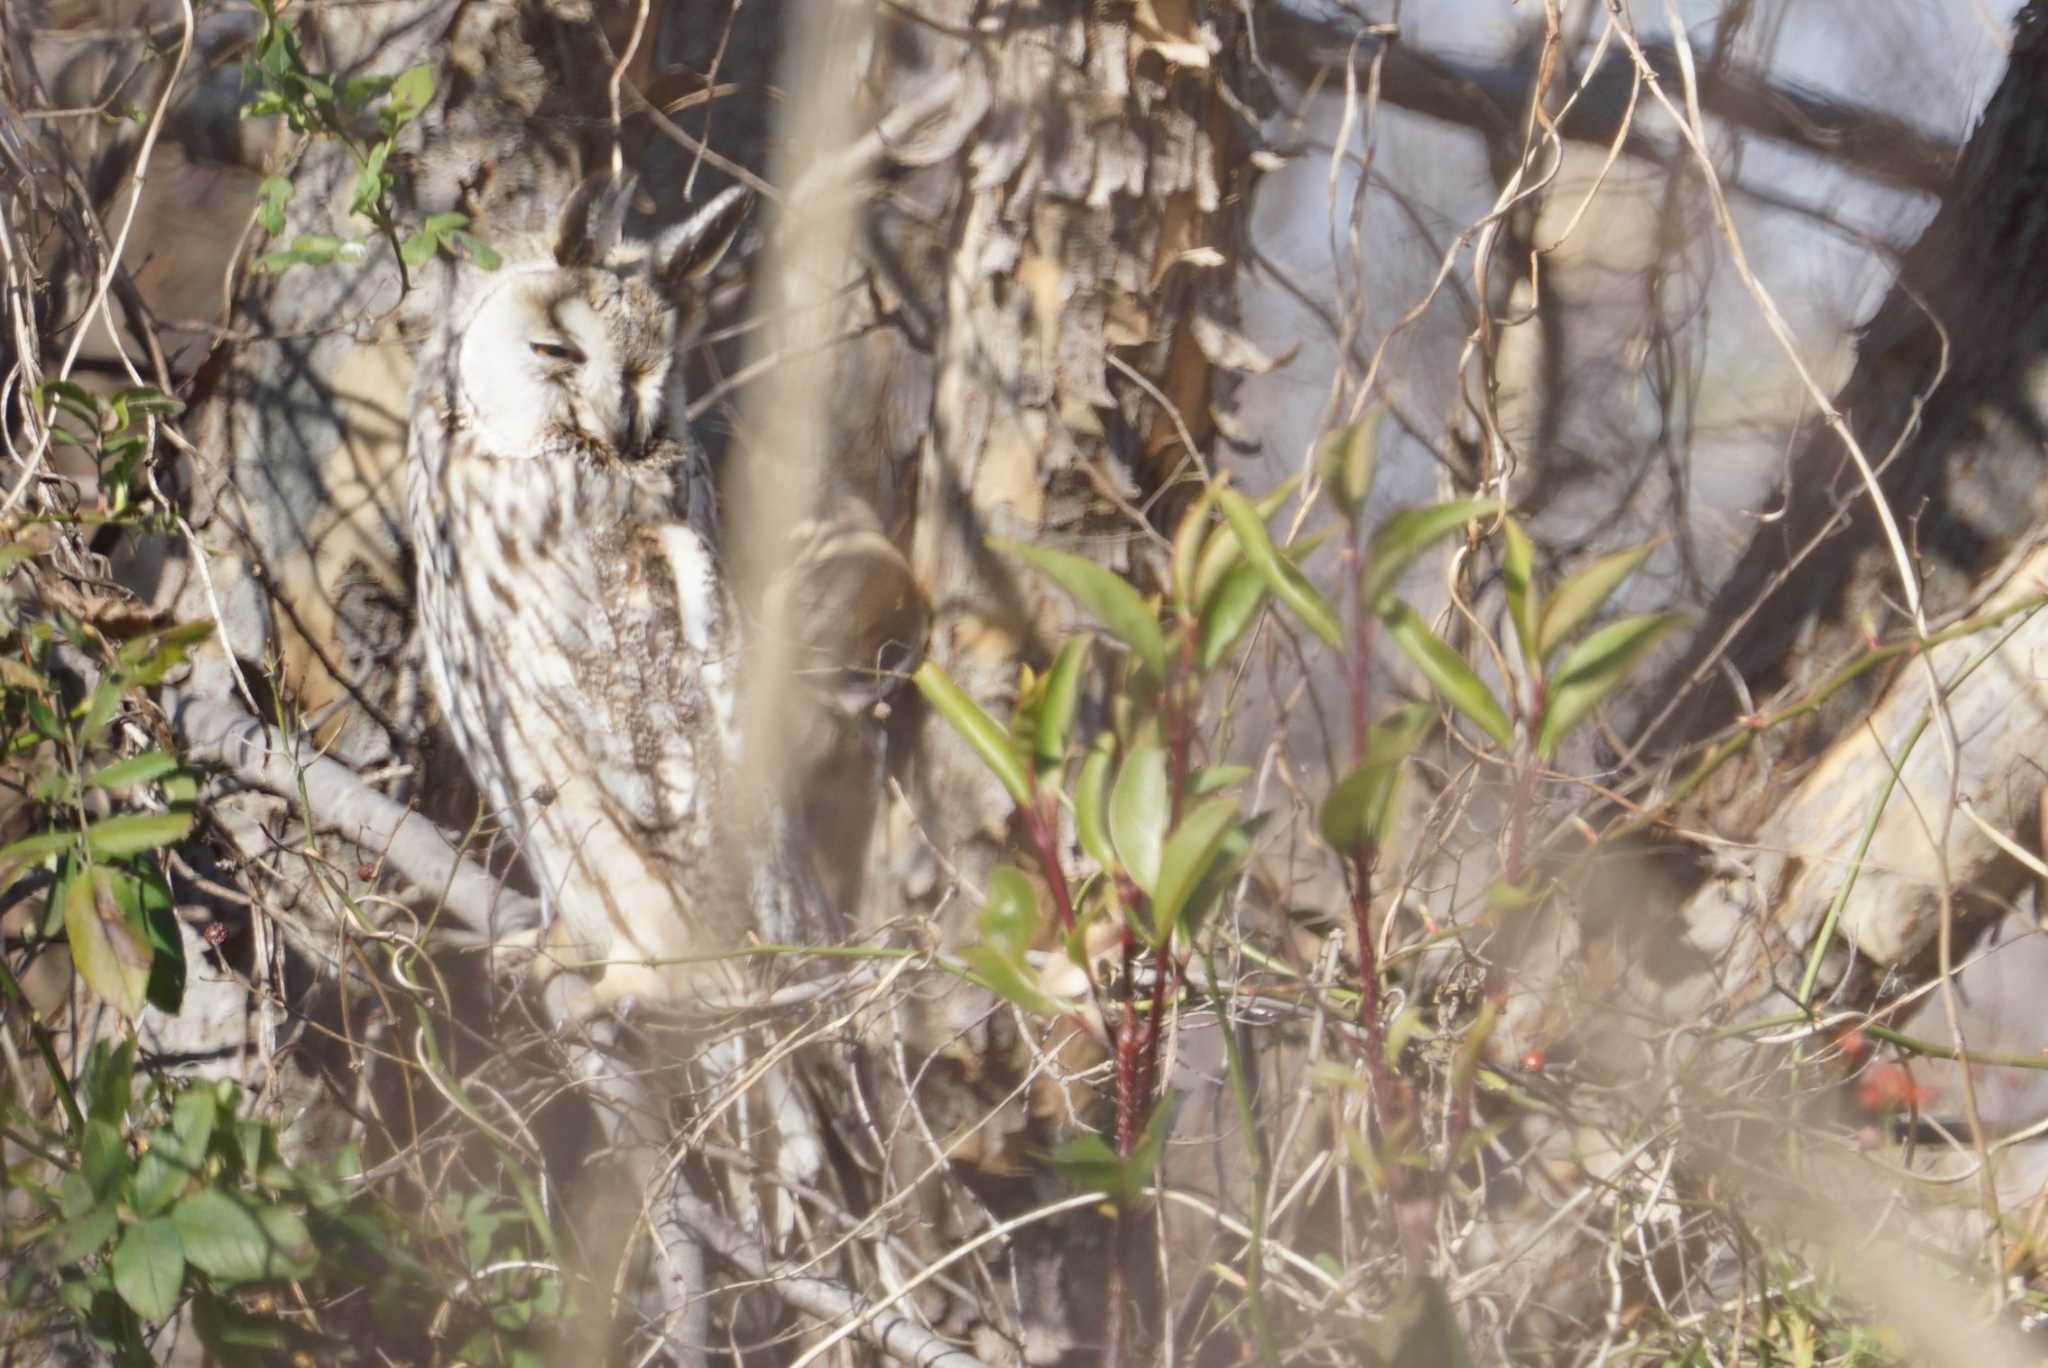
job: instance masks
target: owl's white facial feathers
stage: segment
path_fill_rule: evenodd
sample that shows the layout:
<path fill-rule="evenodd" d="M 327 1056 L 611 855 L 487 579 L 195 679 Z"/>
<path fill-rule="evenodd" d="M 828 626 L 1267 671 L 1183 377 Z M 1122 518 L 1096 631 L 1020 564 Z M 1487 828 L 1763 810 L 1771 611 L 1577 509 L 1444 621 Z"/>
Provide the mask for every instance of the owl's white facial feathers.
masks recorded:
<path fill-rule="evenodd" d="M 673 311 L 642 276 L 601 268 L 570 269 L 532 266 L 512 269 L 488 291 L 461 335 L 456 363 L 465 418 L 478 430 L 482 449 L 500 458 L 527 459 L 573 449 L 630 463 L 646 458 L 654 443 L 671 438 L 683 425 Z"/>

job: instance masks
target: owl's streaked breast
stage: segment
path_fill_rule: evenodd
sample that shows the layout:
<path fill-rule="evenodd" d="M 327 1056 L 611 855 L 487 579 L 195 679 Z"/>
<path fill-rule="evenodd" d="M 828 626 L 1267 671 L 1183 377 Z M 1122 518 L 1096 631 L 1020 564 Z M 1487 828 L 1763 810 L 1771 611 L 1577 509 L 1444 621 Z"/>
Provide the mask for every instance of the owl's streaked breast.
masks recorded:
<path fill-rule="evenodd" d="M 730 762 L 733 652 L 729 615 L 707 539 L 688 521 L 700 475 L 695 454 L 682 450 L 660 468 L 574 459 L 494 459 L 471 448 L 460 417 L 449 416 L 439 454 L 413 463 L 415 525 L 433 524 L 432 549 L 423 549 L 420 613 L 429 671 L 456 741 L 491 803 L 523 841 L 523 854 L 574 939 L 596 955 L 630 959 L 678 957 L 724 931 L 731 900 L 712 894 L 718 878 L 712 843 L 720 774 Z"/>

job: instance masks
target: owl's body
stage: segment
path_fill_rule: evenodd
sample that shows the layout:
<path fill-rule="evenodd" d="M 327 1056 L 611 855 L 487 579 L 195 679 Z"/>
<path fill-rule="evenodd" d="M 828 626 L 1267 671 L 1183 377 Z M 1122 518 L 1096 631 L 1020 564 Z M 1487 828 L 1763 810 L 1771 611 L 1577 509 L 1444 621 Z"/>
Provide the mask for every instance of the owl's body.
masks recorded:
<path fill-rule="evenodd" d="M 673 961 L 736 941 L 745 928 L 750 894 L 744 862 L 727 857 L 720 799 L 736 756 L 732 711 L 738 641 L 715 550 L 715 501 L 702 454 L 684 424 L 678 348 L 686 279 L 724 244 L 738 207 L 723 198 L 660 244 L 615 243 L 619 206 L 579 194 L 547 254 L 482 275 L 455 292 L 442 332 L 423 358 L 413 406 L 408 498 L 426 672 L 456 744 L 492 808 L 515 835 L 555 921 L 547 942 L 558 958 L 600 980 L 603 997 L 676 998 L 694 973 Z"/>

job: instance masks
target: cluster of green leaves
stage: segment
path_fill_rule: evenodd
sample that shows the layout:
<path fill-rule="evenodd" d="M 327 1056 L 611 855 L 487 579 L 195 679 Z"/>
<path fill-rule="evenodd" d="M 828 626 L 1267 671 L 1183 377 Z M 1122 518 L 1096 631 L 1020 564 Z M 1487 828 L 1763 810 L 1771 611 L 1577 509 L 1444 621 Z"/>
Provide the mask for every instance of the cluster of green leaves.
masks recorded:
<path fill-rule="evenodd" d="M 183 407 L 181 402 L 150 385 L 125 387 L 104 398 L 70 381 L 50 380 L 38 385 L 31 396 L 37 409 L 50 414 L 49 429 L 52 443 L 83 451 L 94 463 L 105 514 L 115 518 L 126 514 L 141 503 L 136 484 L 151 443 L 151 421 L 176 415 Z"/>
<path fill-rule="evenodd" d="M 109 732 L 125 700 L 184 663 L 192 647 L 211 633 L 210 623 L 190 623 L 146 633 L 110 649 L 86 625 L 59 611 L 53 619 L 23 622 L 0 652 L 0 732 L 8 755 L 27 772 L 27 794 L 37 806 L 36 832 L 0 848 L 0 884 L 10 883 L 33 867 L 47 866 L 53 875 L 42 921 L 27 930 L 28 941 L 63 939 L 85 984 L 130 1019 L 148 1002 L 169 1013 L 178 1010 L 186 968 L 160 852 L 188 835 L 195 821 L 196 777 L 165 750 L 120 755 Z M 59 643 L 100 659 L 100 679 L 88 691 L 69 688 L 56 662 Z M 0 548 L 0 569 L 33 553 L 26 544 Z M 125 797 L 130 810 L 95 816 Z"/>
<path fill-rule="evenodd" d="M 362 1303 L 379 1325 L 424 1324 L 460 1278 L 472 1310 L 459 1355 L 469 1363 L 525 1367 L 542 1362 L 533 1331 L 558 1319 L 565 1301 L 560 1278 L 546 1264 L 520 1260 L 528 1245 L 521 1213 L 476 1194 L 445 1198 L 441 1214 L 468 1260 L 452 1275 L 415 1253 L 422 1235 L 361 1190 L 352 1149 L 318 1166 L 285 1164 L 274 1126 L 243 1114 L 241 1093 L 232 1082 L 138 1080 L 134 1043 L 97 1047 L 79 1079 L 68 1128 L 46 1123 L 2 1102 L 0 1120 L 29 1160 L 7 1171 L 4 1184 L 40 1212 L 5 1233 L 7 1276 L 0 1305 L 47 1323 L 61 1316 L 119 1364 L 151 1364 L 148 1336 L 189 1302 L 192 1328 L 217 1361 L 229 1364 L 367 1359 L 367 1350 L 284 1310 L 276 1290 L 290 1280 L 310 1305 L 330 1288 Z M 509 1271 L 479 1272 L 503 1262 L 517 1265 Z"/>
<path fill-rule="evenodd" d="M 253 93 L 242 109 L 243 118 L 282 116 L 296 133 L 336 141 L 348 151 L 358 169 L 348 210 L 369 223 L 398 252 L 402 279 L 442 251 L 463 251 L 483 269 L 495 270 L 501 262 L 497 253 L 468 230 L 468 216 L 454 212 L 431 215 L 412 231 L 401 228 L 392 205 L 395 177 L 392 162 L 400 132 L 426 110 L 437 88 L 434 67 L 422 63 L 393 76 L 342 76 L 311 71 L 305 63 L 298 33 L 276 0 L 252 0 L 263 24 L 243 67 L 243 85 Z M 327 234 L 299 234 L 289 246 L 260 255 L 255 263 L 262 270 L 283 271 L 295 265 L 361 260 L 368 241 Z M 258 223 L 272 235 L 283 233 L 293 188 L 286 177 L 273 175 L 259 185 Z"/>
<path fill-rule="evenodd" d="M 1296 563 L 1319 539 L 1281 550 L 1265 529 L 1288 491 L 1283 488 L 1254 504 L 1233 490 L 1218 487 L 1191 510 L 1175 548 L 1175 593 L 1169 604 L 1148 600 L 1123 578 L 1083 557 L 1040 547 L 1003 546 L 1054 581 L 1123 648 L 1123 660 L 1104 724 L 1083 744 L 1074 735 L 1087 664 L 1097 641 L 1085 633 L 1066 642 L 1046 672 L 1023 669 L 1010 722 L 1000 724 L 930 661 L 914 676 L 922 693 L 1003 783 L 1038 851 L 1040 877 L 1054 879 L 1056 837 L 1065 816 L 1095 868 L 1072 889 L 1055 889 L 1067 957 L 1085 972 L 1090 929 L 1107 920 L 1152 952 L 1186 947 L 1219 902 L 1247 852 L 1255 829 L 1230 791 L 1248 774 L 1244 766 L 1194 764 L 1189 730 L 1204 686 L 1222 672 L 1270 595 L 1296 608 L 1320 602 Z M 1072 1009 L 1048 997 L 1024 958 L 1045 923 L 1035 884 L 1022 870 L 1005 864 L 991 874 L 981 940 L 967 958 L 988 985 L 1028 1010 L 1049 1013 Z"/>
<path fill-rule="evenodd" d="M 1683 619 L 1674 613 L 1637 614 L 1607 622 L 1572 645 L 1617 590 L 1655 549 L 1655 542 L 1610 554 L 1577 571 L 1545 594 L 1534 578 L 1534 543 L 1496 501 L 1467 499 L 1398 510 L 1384 519 L 1374 531 L 1359 586 L 1360 601 L 1443 700 L 1507 752 L 1517 749 L 1516 720 L 1521 719 L 1534 754 L 1545 761 L 1619 687 L 1659 639 Z M 1459 651 L 1434 632 L 1394 590 L 1419 555 L 1451 536 L 1483 524 L 1496 524 L 1502 538 L 1502 577 L 1517 646 L 1521 687 L 1504 700 L 1490 688 Z M 1376 457 L 1377 415 L 1325 438 L 1320 457 L 1328 494 L 1347 516 L 1358 517 L 1371 486 Z"/>

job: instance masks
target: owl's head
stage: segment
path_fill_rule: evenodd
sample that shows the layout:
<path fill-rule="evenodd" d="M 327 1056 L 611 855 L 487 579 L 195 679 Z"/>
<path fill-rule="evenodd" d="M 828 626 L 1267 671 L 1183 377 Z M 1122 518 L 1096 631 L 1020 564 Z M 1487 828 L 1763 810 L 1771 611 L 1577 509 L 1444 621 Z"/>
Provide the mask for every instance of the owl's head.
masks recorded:
<path fill-rule="evenodd" d="M 498 458 L 535 458 L 565 454 L 631 464 L 658 458 L 688 444 L 679 349 L 697 301 L 698 285 L 731 244 L 748 205 L 744 190 L 730 188 L 651 242 L 625 239 L 621 233 L 633 182 L 592 177 L 580 184 L 558 217 L 553 236 L 540 252 L 486 277 L 458 326 L 451 356 L 463 406 L 484 451 Z"/>

